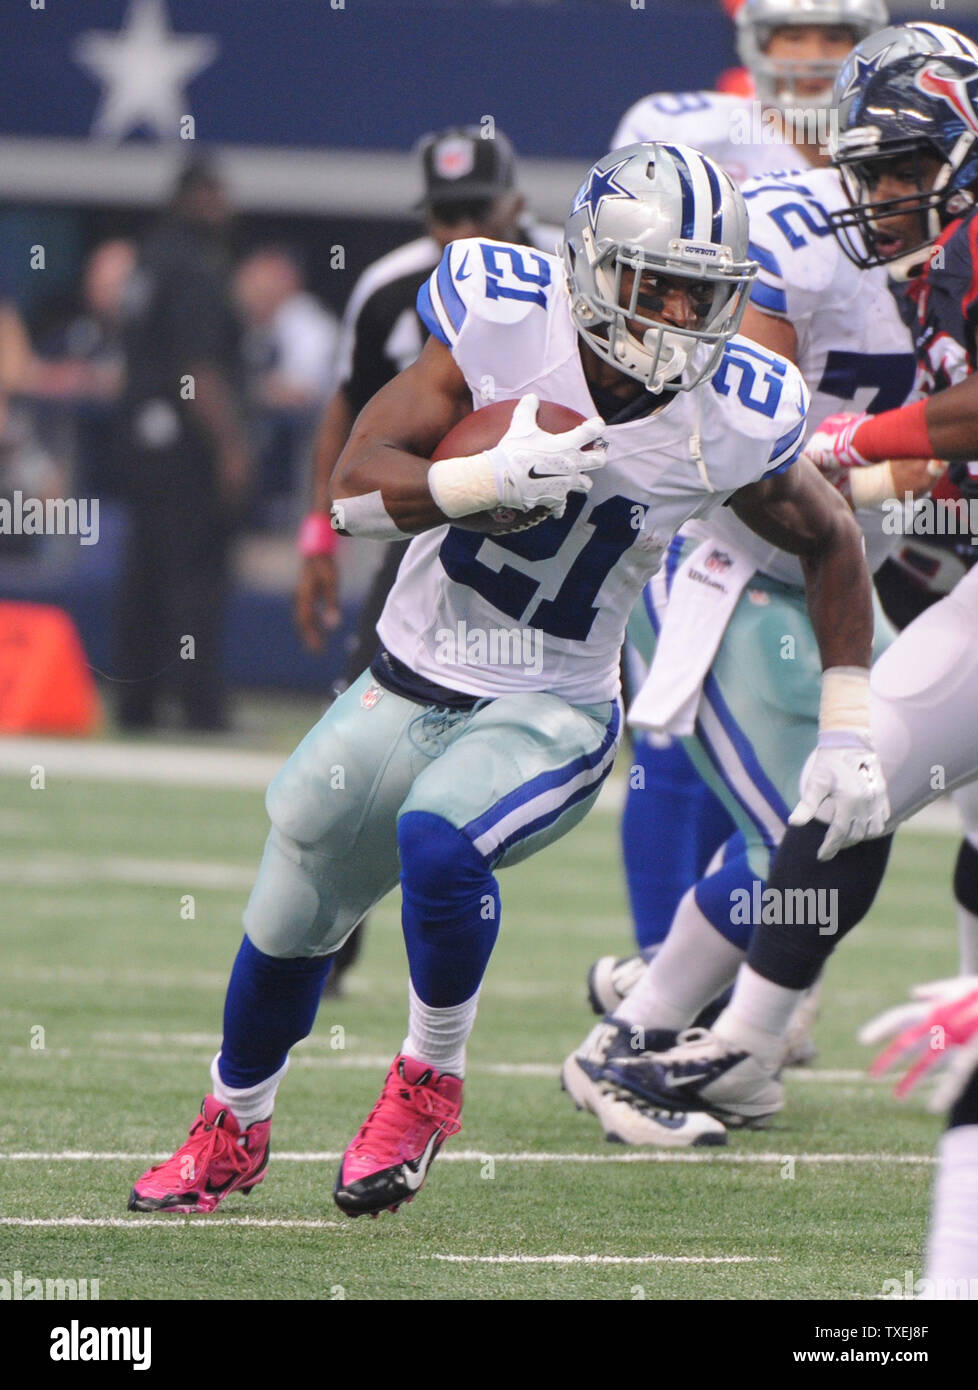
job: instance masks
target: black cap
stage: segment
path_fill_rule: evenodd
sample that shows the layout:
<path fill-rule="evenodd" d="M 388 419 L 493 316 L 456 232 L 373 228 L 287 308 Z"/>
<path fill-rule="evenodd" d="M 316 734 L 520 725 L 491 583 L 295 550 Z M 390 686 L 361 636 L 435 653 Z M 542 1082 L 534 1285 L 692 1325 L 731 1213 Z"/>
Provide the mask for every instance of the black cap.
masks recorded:
<path fill-rule="evenodd" d="M 450 128 L 425 136 L 419 144 L 425 187 L 424 197 L 418 206 L 424 208 L 434 204 L 491 199 L 514 186 L 515 166 L 513 146 L 505 135 L 497 131 L 490 137 L 485 136 L 480 125 Z"/>

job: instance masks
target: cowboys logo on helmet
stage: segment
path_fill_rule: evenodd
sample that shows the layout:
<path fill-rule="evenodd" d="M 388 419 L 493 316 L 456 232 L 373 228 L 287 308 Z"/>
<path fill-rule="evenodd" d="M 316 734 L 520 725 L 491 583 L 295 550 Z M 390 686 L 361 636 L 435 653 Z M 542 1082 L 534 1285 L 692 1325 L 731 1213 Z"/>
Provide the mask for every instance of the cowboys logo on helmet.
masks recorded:
<path fill-rule="evenodd" d="M 597 356 L 657 393 L 664 388 L 688 390 L 709 378 L 717 368 L 725 344 L 738 330 L 758 266 L 748 258 L 748 221 L 743 196 L 720 166 L 690 147 L 648 142 L 614 150 L 592 167 L 577 194 L 565 227 L 564 251 L 573 320 L 581 336 Z M 677 286 L 685 291 L 695 327 L 676 322 L 666 314 L 668 299 Z"/>
<path fill-rule="evenodd" d="M 828 214 L 828 219 L 848 257 L 861 267 L 890 263 L 894 272 L 905 273 L 921 261 L 945 225 L 975 204 L 978 179 L 978 48 L 971 40 L 947 27 L 923 23 L 890 27 L 859 44 L 843 67 L 836 82 L 835 99 L 838 109 L 838 129 L 833 141 L 832 162 L 840 171 L 851 206 Z M 908 183 L 918 190 L 906 196 L 882 199 L 873 197 L 888 164 L 892 170 L 907 168 Z M 892 235 L 897 219 L 909 213 L 920 214 L 916 241 Z"/>
<path fill-rule="evenodd" d="M 813 108 L 830 106 L 832 85 L 839 68 L 839 61 L 768 56 L 767 51 L 775 31 L 782 28 L 808 26 L 847 28 L 852 32 L 851 44 L 855 44 L 888 23 L 888 11 L 884 0 L 746 0 L 736 15 L 738 55 L 750 72 L 761 100 L 777 105 L 803 104 Z M 821 82 L 821 91 L 801 97 L 799 83 Z"/>

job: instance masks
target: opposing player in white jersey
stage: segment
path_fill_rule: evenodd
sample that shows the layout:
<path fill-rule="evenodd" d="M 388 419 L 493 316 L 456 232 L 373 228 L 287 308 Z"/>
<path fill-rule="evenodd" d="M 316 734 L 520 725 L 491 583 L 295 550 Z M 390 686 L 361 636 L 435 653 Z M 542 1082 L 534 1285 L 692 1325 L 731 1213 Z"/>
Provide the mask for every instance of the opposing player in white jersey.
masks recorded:
<path fill-rule="evenodd" d="M 249 1189 L 265 1175 L 273 1099 L 292 1048 L 311 1028 L 330 957 L 361 916 L 399 880 L 411 983 L 409 1030 L 380 1097 L 340 1164 L 334 1197 L 350 1215 L 393 1207 L 416 1193 L 440 1144 L 459 1129 L 465 1048 L 500 917 L 496 871 L 546 846 L 583 819 L 611 766 L 619 736 L 618 657 L 628 613 L 679 525 L 729 504 L 758 531 L 802 555 L 830 693 L 842 669 L 868 667 L 872 621 L 869 579 L 852 513 L 815 470 L 797 462 L 808 396 L 797 368 L 736 336 L 753 275 L 743 198 L 722 171 L 691 149 L 643 145 L 612 152 L 591 169 L 575 200 L 565 231 L 565 260 L 479 238 L 451 243 L 418 300 L 432 335 L 417 361 L 378 393 L 361 414 L 333 478 L 334 515 L 347 532 L 390 538 L 417 532 L 382 617 L 378 658 L 305 739 L 268 790 L 270 833 L 228 990 L 222 1048 L 212 1067 L 213 1089 L 181 1150 L 136 1181 L 129 1205 L 141 1211 L 212 1210 L 229 1191 Z M 886 794 L 869 751 L 838 747 L 821 751 L 818 766 L 836 791 L 840 818 L 874 832 L 886 814 Z M 427 461 L 438 443 L 486 395 L 520 400 L 500 444 L 474 456 Z M 470 665 L 468 636 L 512 631 L 532 638 L 531 660 Z M 547 435 L 534 424 L 539 400 L 557 402 L 593 418 L 564 434 Z M 485 510 L 549 511 L 539 525 L 506 535 L 485 535 Z M 708 1141 L 725 1133 L 717 1121 L 703 1115 L 669 1120 Z"/>
<path fill-rule="evenodd" d="M 749 943 L 755 912 L 732 910 L 732 905 L 757 901 L 795 801 L 801 770 L 819 735 L 819 653 L 804 602 L 803 576 L 796 558 L 766 544 L 727 509 L 685 526 L 629 623 L 630 638 L 653 673 L 628 714 L 632 726 L 683 737 L 693 763 L 729 811 L 737 829 L 695 885 L 682 897 L 664 944 L 564 1067 L 563 1083 L 577 1103 L 593 1111 L 614 1137 L 656 1143 L 656 1128 L 647 1124 L 642 1051 L 664 1051 L 733 980 Z M 914 389 L 914 347 L 882 268 L 862 271 L 848 260 L 832 232 L 829 215 L 849 204 L 836 169 L 750 180 L 743 189 L 750 216 L 751 254 L 760 264 L 745 324 L 753 339 L 797 362 L 812 393 L 808 427 L 835 413 L 843 401 L 873 412 L 900 407 Z M 872 469 L 847 473 L 841 482 L 862 526 L 870 570 L 876 571 L 898 539 L 884 531 L 881 499 L 931 485 L 926 460 L 897 463 L 884 488 Z M 735 1122 L 756 1121 L 781 1105 L 780 1083 L 764 1074 L 752 1099 L 739 1096 Z M 883 650 L 893 633 L 878 611 L 875 656 Z"/>
<path fill-rule="evenodd" d="M 736 15 L 738 50 L 756 88 L 753 99 L 708 91 L 657 93 L 643 98 L 627 111 L 612 142 L 613 147 L 637 140 L 681 141 L 695 146 L 725 168 L 737 184 L 758 175 L 828 163 L 829 105 L 834 77 L 854 43 L 888 22 L 884 0 L 746 0 Z M 649 957 L 664 938 L 683 893 L 698 879 L 734 827 L 725 809 L 699 778 L 678 742 L 636 730 L 633 739 L 633 764 L 622 822 L 623 859 L 637 946 Z M 588 982 L 594 1010 L 603 1013 L 634 979 L 641 962 L 618 965 L 613 956 L 602 959 Z M 638 649 L 632 640 L 625 649 L 628 685 L 636 690 L 647 673 Z"/>

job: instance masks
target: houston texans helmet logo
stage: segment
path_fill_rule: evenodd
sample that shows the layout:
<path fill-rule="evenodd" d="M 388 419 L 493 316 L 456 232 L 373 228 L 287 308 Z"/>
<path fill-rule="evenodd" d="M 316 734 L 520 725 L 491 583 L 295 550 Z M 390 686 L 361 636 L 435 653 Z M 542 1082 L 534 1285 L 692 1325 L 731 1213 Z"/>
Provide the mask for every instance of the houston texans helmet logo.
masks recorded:
<path fill-rule="evenodd" d="M 978 115 L 972 101 L 967 78 L 947 73 L 942 62 L 926 65 L 917 75 L 915 84 L 924 94 L 942 99 L 948 104 L 969 130 L 978 134 Z"/>

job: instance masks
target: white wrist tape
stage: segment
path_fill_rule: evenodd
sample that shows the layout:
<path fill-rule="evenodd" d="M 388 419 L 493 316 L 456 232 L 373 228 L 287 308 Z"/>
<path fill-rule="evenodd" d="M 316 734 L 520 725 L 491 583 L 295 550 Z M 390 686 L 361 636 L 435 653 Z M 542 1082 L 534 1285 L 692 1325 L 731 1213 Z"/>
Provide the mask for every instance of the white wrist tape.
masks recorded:
<path fill-rule="evenodd" d="M 885 461 L 863 467 L 852 467 L 849 472 L 850 490 L 854 509 L 876 507 L 897 494 L 890 461 Z"/>
<path fill-rule="evenodd" d="M 487 452 L 470 456 L 440 460 L 432 464 L 427 475 L 428 487 L 435 504 L 447 517 L 456 518 L 496 507 L 500 501 L 492 463 Z"/>
<path fill-rule="evenodd" d="M 826 669 L 822 674 L 819 720 L 819 732 L 856 731 L 868 734 L 870 729 L 869 670 L 861 667 L 835 667 Z"/>
<path fill-rule="evenodd" d="M 408 539 L 408 533 L 401 531 L 387 512 L 380 489 L 371 493 L 337 500 L 331 506 L 331 521 L 335 529 L 357 537 L 387 541 Z"/>

